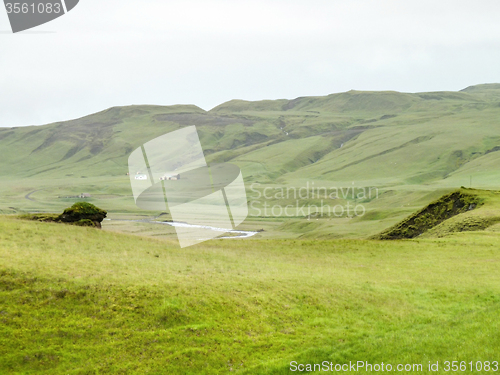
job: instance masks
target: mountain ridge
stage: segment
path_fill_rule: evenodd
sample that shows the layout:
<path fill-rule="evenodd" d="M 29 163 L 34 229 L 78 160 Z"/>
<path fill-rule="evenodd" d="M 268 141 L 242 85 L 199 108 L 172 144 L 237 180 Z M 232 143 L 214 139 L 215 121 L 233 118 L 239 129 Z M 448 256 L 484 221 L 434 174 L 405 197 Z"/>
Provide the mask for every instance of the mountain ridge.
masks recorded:
<path fill-rule="evenodd" d="M 401 93 L 394 91 L 373 92 L 356 90 L 320 97 L 256 101 L 231 100 L 207 111 L 193 105 L 158 106 L 154 105 L 135 105 L 111 108 L 77 119 L 39 126 L 0 128 L 0 172 L 19 178 L 43 177 L 60 178 L 68 174 L 90 176 L 121 175 L 126 170 L 128 153 L 153 138 L 188 125 L 196 125 L 208 161 L 230 161 L 248 169 L 247 179 L 259 181 L 298 179 L 297 173 L 308 178 L 330 178 L 341 182 L 350 179 L 381 180 L 372 172 L 376 170 L 402 184 L 429 182 L 452 177 L 458 170 L 474 160 L 483 157 L 495 160 L 500 139 L 497 135 L 500 91 L 500 84 L 470 86 L 458 92 Z M 411 167 L 401 171 L 396 163 L 407 164 L 405 155 L 417 153 L 428 161 L 423 165 L 419 159 Z M 387 156 L 395 160 L 391 168 L 387 168 Z M 353 177 L 347 177 L 345 172 L 353 173 Z"/>

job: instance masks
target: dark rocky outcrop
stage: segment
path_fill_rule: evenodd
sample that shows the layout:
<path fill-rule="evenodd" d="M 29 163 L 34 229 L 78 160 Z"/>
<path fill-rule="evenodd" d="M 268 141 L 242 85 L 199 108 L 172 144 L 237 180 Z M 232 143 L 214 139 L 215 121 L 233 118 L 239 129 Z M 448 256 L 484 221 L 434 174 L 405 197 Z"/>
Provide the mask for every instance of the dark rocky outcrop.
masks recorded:
<path fill-rule="evenodd" d="M 416 237 L 456 215 L 472 210 L 481 204 L 479 197 L 465 189 L 460 190 L 447 194 L 436 201 L 431 203 L 394 226 L 379 234 L 373 237 L 373 239 L 389 240 L 400 239 L 408 239 Z"/>
<path fill-rule="evenodd" d="M 63 214 L 59 215 L 59 221 L 67 223 L 71 223 L 76 225 L 85 226 L 93 226 L 101 229 L 101 223 L 106 216 L 107 212 L 101 209 L 90 203 L 84 202 L 77 202 L 72 206 L 64 210 Z"/>
<path fill-rule="evenodd" d="M 65 209 L 63 213 L 59 215 L 53 214 L 30 214 L 21 216 L 20 218 L 45 222 L 52 222 L 65 223 L 74 225 L 101 228 L 101 223 L 107 215 L 106 211 L 101 209 L 90 203 L 84 202 L 77 202 L 69 208 Z"/>

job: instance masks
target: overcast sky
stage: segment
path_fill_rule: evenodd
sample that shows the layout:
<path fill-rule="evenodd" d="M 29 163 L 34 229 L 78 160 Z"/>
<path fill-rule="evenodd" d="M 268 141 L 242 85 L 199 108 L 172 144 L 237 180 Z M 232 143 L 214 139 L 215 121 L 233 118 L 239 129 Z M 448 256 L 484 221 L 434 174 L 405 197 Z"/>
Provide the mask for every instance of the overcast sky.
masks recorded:
<path fill-rule="evenodd" d="M 496 0 L 264 0 L 80 0 L 79 4 L 65 16 L 26 32 L 12 34 L 5 9 L 0 8 L 0 127 L 35 125 L 76 118 L 114 106 L 137 104 L 195 104 L 206 110 L 231 99 L 259 100 L 330 94 L 350 90 L 392 90 L 408 92 L 459 90 L 473 84 L 500 82 L 500 1 Z"/>

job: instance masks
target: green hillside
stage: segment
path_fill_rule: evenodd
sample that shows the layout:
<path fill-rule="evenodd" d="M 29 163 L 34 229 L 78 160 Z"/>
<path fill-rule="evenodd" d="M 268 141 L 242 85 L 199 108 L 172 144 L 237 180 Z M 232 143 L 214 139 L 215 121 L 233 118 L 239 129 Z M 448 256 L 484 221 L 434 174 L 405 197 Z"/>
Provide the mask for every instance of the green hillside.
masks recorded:
<path fill-rule="evenodd" d="M 500 220 L 500 192 L 496 191 L 489 191 L 463 188 L 445 195 L 404 219 L 404 220 L 374 237 L 376 239 L 390 240 L 397 239 L 408 239 L 418 237 L 439 237 L 446 236 L 452 233 L 468 231 L 480 231 L 496 225 Z"/>
<path fill-rule="evenodd" d="M 132 150 L 154 137 L 187 125 L 197 125 L 205 152 L 210 159 L 239 162 L 244 165 L 249 162 L 264 163 L 260 172 L 247 174 L 249 179 L 269 176 L 276 172 L 285 178 L 300 173 L 308 177 L 337 179 L 348 172 L 364 179 L 393 179 L 405 183 L 432 181 L 453 178 L 472 161 L 478 159 L 489 159 L 500 145 L 497 137 L 500 96 L 500 84 L 472 86 L 459 92 L 441 92 L 410 94 L 394 92 L 363 92 L 353 91 L 321 97 L 306 97 L 298 99 L 255 102 L 229 101 L 207 112 L 195 106 L 142 106 L 116 107 L 79 119 L 44 126 L 0 129 L 1 173 L 9 177 L 52 177 L 63 178 L 68 175 L 109 176 L 121 175 L 126 169 L 126 160 Z M 282 152 L 287 147 L 287 160 L 280 163 L 272 160 L 266 164 L 268 155 Z M 379 164 L 377 170 L 367 174 L 374 164 Z M 412 169 L 406 168 L 411 163 Z"/>
<path fill-rule="evenodd" d="M 41 126 L 14 128 L 0 128 L 0 173 L 2 177 L 0 188 L 0 212 L 7 213 L 30 211 L 59 211 L 73 202 L 72 197 L 84 192 L 91 194 L 95 204 L 112 212 L 138 212 L 133 202 L 127 172 L 127 159 L 133 149 L 156 137 L 187 125 L 196 125 L 206 157 L 209 162 L 231 162 L 241 167 L 247 186 L 259 182 L 258 190 L 268 187 L 302 187 L 310 183 L 325 187 L 376 187 L 380 193 L 377 199 L 362 202 L 373 220 L 362 225 L 346 227 L 346 220 L 334 227 L 338 236 L 356 237 L 372 235 L 389 226 L 446 192 L 462 186 L 491 189 L 500 188 L 500 84 L 470 86 L 459 92 L 402 93 L 352 91 L 320 97 L 303 97 L 292 100 L 272 100 L 253 102 L 235 100 L 222 104 L 207 112 L 195 106 L 140 106 L 116 107 L 79 119 Z M 320 227 L 326 225 L 321 219 L 302 234 L 306 236 L 325 233 Z M 276 202 L 271 199 L 270 204 L 289 204 L 283 200 Z"/>
<path fill-rule="evenodd" d="M 235 373 L 246 374 L 289 374 L 291 362 L 344 364 L 359 361 L 375 364 L 414 364 L 423 366 L 419 373 L 432 373 L 424 366 L 439 361 L 442 370 L 445 361 L 487 362 L 494 367 L 500 345 L 500 275 L 498 271 L 500 236 L 496 231 L 457 233 L 445 238 L 397 241 L 336 240 L 324 241 L 292 240 L 210 241 L 180 250 L 174 242 L 113 233 L 96 229 L 20 220 L 0 215 L 0 374 L 212 374 Z M 359 373 L 378 373 L 360 369 Z"/>

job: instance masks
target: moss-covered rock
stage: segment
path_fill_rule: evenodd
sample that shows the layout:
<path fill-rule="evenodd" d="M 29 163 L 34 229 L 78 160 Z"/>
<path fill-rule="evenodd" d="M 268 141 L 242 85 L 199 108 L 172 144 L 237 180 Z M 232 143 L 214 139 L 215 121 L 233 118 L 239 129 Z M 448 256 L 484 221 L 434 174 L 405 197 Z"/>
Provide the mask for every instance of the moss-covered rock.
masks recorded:
<path fill-rule="evenodd" d="M 65 223 L 74 225 L 92 227 L 101 228 L 101 223 L 108 213 L 92 204 L 85 202 L 78 202 L 69 208 L 65 209 L 63 213 L 59 215 L 55 214 L 29 214 L 21 215 L 20 218 L 23 219 L 45 222 Z"/>
<path fill-rule="evenodd" d="M 72 206 L 64 210 L 63 214 L 60 215 L 58 219 L 62 222 L 71 223 L 82 226 L 94 226 L 101 229 L 101 223 L 106 216 L 107 212 L 101 209 L 90 203 L 84 202 L 77 202 Z M 92 223 L 92 225 L 88 224 Z"/>

